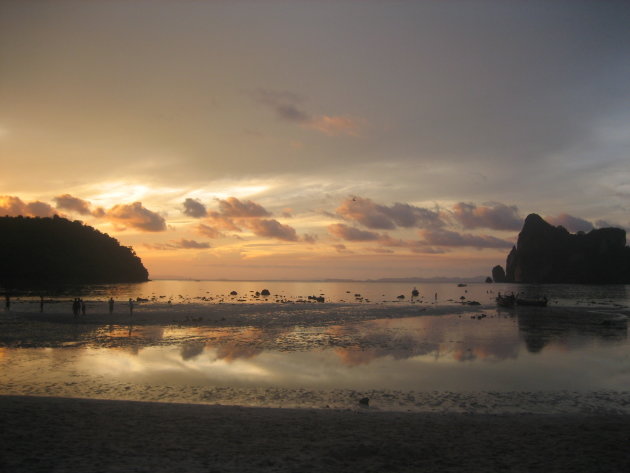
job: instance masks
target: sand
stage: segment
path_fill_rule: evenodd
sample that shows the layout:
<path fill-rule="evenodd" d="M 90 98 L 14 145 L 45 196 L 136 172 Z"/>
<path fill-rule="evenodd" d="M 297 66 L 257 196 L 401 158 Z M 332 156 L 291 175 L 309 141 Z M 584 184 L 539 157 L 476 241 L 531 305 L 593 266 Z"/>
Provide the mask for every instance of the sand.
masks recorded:
<path fill-rule="evenodd" d="M 355 411 L 339 410 L 253 408 L 35 397 L 0 396 L 0 472 L 251 472 L 255 471 L 292 472 L 352 471 L 369 472 L 423 471 L 430 472 L 533 472 L 630 472 L 630 415 L 476 415 L 384 412 L 367 409 Z"/>

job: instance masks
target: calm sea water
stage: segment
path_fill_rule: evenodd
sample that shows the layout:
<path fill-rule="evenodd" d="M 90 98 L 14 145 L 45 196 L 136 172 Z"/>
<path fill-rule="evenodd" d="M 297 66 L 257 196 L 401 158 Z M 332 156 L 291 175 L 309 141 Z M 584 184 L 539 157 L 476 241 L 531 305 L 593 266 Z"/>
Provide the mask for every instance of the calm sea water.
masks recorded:
<path fill-rule="evenodd" d="M 81 297 L 88 300 L 105 300 L 111 297 L 120 300 L 141 298 L 156 302 L 172 301 L 177 302 L 215 303 L 219 302 L 242 303 L 272 302 L 278 299 L 293 301 L 311 296 L 323 296 L 326 302 L 372 303 L 410 302 L 412 290 L 417 288 L 419 295 L 414 301 L 445 303 L 466 299 L 492 304 L 497 293 L 520 293 L 527 297 L 537 297 L 546 296 L 560 306 L 581 304 L 592 301 L 605 304 L 630 305 L 630 285 L 560 285 L 491 284 L 481 283 L 468 284 L 461 287 L 454 283 L 421 284 L 393 282 L 317 282 L 267 281 L 200 281 L 178 280 L 155 280 L 144 283 L 77 286 L 17 292 L 14 301 L 38 302 L 41 294 L 47 299 L 62 300 L 72 297 Z M 256 293 L 266 289 L 270 292 L 271 297 L 256 297 Z M 234 290 L 235 296 L 230 295 Z M 397 298 L 404 295 L 404 299 Z"/>
<path fill-rule="evenodd" d="M 630 346 L 627 335 L 629 286 L 608 286 L 473 284 L 412 284 L 408 283 L 157 281 L 140 284 L 110 285 L 70 288 L 45 294 L 46 304 L 43 314 L 39 314 L 39 292 L 15 294 L 11 313 L 0 314 L 0 393 L 275 406 L 349 407 L 360 396 L 367 395 L 382 408 L 426 410 L 428 404 L 438 406 L 446 399 L 456 408 L 464 392 L 506 393 L 501 402 L 513 402 L 515 392 L 564 392 L 597 393 L 595 403 L 613 398 L 611 393 L 622 393 L 615 406 L 630 406 Z M 519 292 L 529 297 L 548 296 L 550 308 L 503 310 L 494 307 L 496 293 Z M 133 317 L 120 313 L 109 319 L 105 302 L 110 296 L 120 302 L 140 298 Z M 89 301 L 89 316 L 76 322 L 64 314 L 70 298 L 79 296 Z M 550 406 L 561 405 L 563 396 L 553 396 L 545 401 Z M 325 297 L 325 303 L 314 302 L 308 296 Z M 265 289 L 270 290 L 269 298 L 255 295 Z M 414 287 L 421 293 L 415 299 L 410 296 Z M 468 301 L 479 301 L 479 306 L 461 304 Z M 490 412 L 497 398 L 487 402 Z"/>

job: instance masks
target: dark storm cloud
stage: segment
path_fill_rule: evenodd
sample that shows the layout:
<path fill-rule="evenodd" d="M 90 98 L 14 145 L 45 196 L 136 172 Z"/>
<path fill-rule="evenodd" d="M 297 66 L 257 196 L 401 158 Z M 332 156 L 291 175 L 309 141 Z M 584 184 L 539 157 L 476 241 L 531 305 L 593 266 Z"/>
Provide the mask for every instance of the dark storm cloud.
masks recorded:
<path fill-rule="evenodd" d="M 498 230 L 518 230 L 522 227 L 523 219 L 519 216 L 517 206 L 510 206 L 500 203 L 491 203 L 480 206 L 470 203 L 461 202 L 454 205 L 452 212 L 455 219 L 466 229 L 483 228 L 488 228 Z"/>
<path fill-rule="evenodd" d="M 188 198 L 184 201 L 183 206 L 184 210 L 183 211 L 184 214 L 194 218 L 201 218 L 207 216 L 207 211 L 205 206 L 199 201 L 195 199 Z"/>

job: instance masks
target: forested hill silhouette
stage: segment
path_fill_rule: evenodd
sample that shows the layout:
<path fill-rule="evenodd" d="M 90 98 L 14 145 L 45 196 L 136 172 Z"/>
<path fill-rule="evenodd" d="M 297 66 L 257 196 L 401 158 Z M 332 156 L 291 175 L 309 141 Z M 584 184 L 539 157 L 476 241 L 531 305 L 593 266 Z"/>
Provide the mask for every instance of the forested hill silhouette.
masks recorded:
<path fill-rule="evenodd" d="M 148 280 L 148 273 L 141 260 L 130 247 L 123 246 L 115 239 L 79 221 L 72 221 L 56 216 L 49 218 L 20 217 L 0 217 L 0 285 L 7 287 L 42 284 L 143 282 Z"/>

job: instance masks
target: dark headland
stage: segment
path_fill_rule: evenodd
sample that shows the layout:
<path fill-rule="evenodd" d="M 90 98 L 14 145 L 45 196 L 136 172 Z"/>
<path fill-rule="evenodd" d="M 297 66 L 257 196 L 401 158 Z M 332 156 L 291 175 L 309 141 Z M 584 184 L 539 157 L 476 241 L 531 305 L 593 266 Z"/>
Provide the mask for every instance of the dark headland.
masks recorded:
<path fill-rule="evenodd" d="M 493 279 L 497 282 L 586 284 L 630 284 L 630 249 L 626 244 L 626 231 L 619 228 L 606 228 L 594 229 L 587 233 L 581 232 L 573 234 L 561 226 L 553 226 L 536 214 L 531 214 L 526 217 L 515 247 L 514 246 L 507 257 L 505 272 L 501 266 L 493 267 Z"/>
<path fill-rule="evenodd" d="M 148 281 L 148 272 L 132 248 L 123 246 L 115 239 L 79 221 L 72 221 L 56 216 L 49 218 L 7 217 L 0 217 L 0 285 L 6 288 L 24 286 L 76 283 L 80 284 L 101 283 L 141 282 Z"/>

